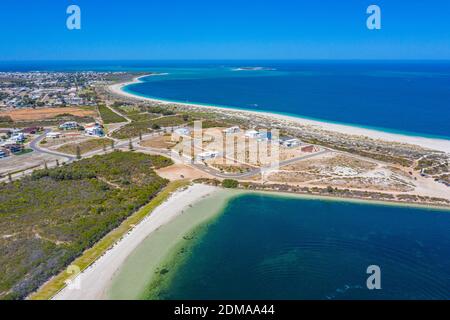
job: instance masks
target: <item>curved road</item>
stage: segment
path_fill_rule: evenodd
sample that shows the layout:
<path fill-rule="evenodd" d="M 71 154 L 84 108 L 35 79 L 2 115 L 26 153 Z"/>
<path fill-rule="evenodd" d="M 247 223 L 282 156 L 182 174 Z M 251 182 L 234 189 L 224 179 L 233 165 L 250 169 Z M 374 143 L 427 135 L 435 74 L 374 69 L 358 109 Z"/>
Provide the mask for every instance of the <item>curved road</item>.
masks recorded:
<path fill-rule="evenodd" d="M 229 173 L 231 174 L 222 173 L 203 164 L 197 163 L 190 163 L 189 165 L 208 174 L 218 178 L 241 179 L 246 179 L 260 174 L 265 168 L 255 168 L 247 172 L 236 174 Z M 63 157 L 67 158 L 68 162 L 72 162 L 76 160 L 76 157 L 71 155 L 60 153 L 39 147 L 39 143 L 46 137 L 47 133 L 51 132 L 51 129 L 46 129 L 44 133 L 30 143 L 30 148 L 37 152 L 47 154 L 54 156 Z M 139 146 L 139 138 L 135 138 L 131 141 L 138 144 L 133 148 L 137 151 L 146 151 L 153 154 L 158 154 L 172 158 L 173 154 L 172 151 L 165 149 L 161 149 Z M 304 160 L 328 153 L 329 149 L 325 149 L 319 152 L 279 162 L 279 168 L 299 161 Z M 116 148 L 124 148 L 128 146 L 129 142 L 128 140 L 116 142 Z M 85 158 L 104 152 L 103 150 L 96 150 L 84 155 Z M 143 137 L 153 136 L 152 134 Z"/>
<path fill-rule="evenodd" d="M 70 162 L 76 160 L 76 157 L 69 155 L 52 151 L 39 147 L 39 144 L 46 136 L 52 130 L 48 129 L 45 129 L 44 133 L 37 138 L 30 142 L 30 143 L 29 147 L 35 151 L 35 152 L 47 154 L 54 156 L 61 157 L 65 157 Z"/>

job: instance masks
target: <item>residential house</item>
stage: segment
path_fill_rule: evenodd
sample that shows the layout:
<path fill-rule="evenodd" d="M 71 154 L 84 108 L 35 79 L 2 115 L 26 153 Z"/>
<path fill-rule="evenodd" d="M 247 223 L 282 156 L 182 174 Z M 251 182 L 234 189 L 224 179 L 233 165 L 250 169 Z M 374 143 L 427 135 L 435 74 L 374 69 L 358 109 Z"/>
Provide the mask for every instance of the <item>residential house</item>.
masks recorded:
<path fill-rule="evenodd" d="M 55 139 L 60 138 L 62 134 L 59 132 L 51 132 L 47 133 L 46 137 L 51 139 Z"/>
<path fill-rule="evenodd" d="M 208 151 L 201 153 L 197 156 L 197 160 L 202 161 L 213 159 L 217 158 L 219 154 L 219 152 L 217 151 Z"/>
<path fill-rule="evenodd" d="M 245 134 L 246 137 L 253 139 L 258 138 L 259 132 L 255 130 L 251 129 L 253 130 L 247 130 Z"/>
<path fill-rule="evenodd" d="M 238 126 L 234 126 L 223 130 L 223 133 L 228 134 L 233 134 L 238 133 L 240 132 L 240 128 Z"/>
<path fill-rule="evenodd" d="M 174 133 L 180 136 L 186 136 L 190 135 L 190 130 L 187 128 L 179 128 L 175 130 L 174 129 Z"/>
<path fill-rule="evenodd" d="M 18 133 L 13 133 L 9 140 L 10 141 L 14 143 L 22 143 L 24 142 L 26 138 L 24 133 L 20 132 Z"/>
<path fill-rule="evenodd" d="M 23 145 L 19 144 L 10 143 L 6 144 L 3 147 L 10 151 L 12 153 L 17 153 L 22 151 L 23 149 Z"/>
<path fill-rule="evenodd" d="M 102 126 L 98 123 L 92 123 L 94 124 L 89 124 L 84 127 L 86 135 L 92 136 L 103 137 L 104 135 L 104 131 Z"/>
<path fill-rule="evenodd" d="M 4 148 L 0 149 L 0 158 L 4 158 L 8 156 L 9 154 L 9 152 L 7 152 L 7 149 L 2 149 Z"/>
<path fill-rule="evenodd" d="M 72 121 L 70 122 L 66 122 L 59 126 L 60 129 L 63 130 L 76 130 L 81 126 L 76 122 Z"/>
<path fill-rule="evenodd" d="M 297 147 L 297 146 L 301 145 L 301 141 L 295 138 L 285 138 L 280 140 L 280 144 L 284 147 L 289 148 Z"/>

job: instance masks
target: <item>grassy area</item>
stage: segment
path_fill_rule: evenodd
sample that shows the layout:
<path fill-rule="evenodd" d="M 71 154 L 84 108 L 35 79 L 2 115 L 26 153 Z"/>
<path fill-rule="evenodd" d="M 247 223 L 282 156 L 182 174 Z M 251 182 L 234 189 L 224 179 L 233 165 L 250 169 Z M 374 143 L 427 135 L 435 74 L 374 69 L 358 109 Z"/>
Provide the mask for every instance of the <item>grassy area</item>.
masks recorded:
<path fill-rule="evenodd" d="M 162 116 L 174 115 L 176 111 L 172 110 L 174 108 L 166 107 L 154 106 L 142 105 L 128 104 L 124 104 L 116 102 L 111 107 L 118 111 L 127 115 L 139 114 L 140 113 L 146 112 L 151 114 L 164 115 Z"/>
<path fill-rule="evenodd" d="M 76 155 L 78 146 L 80 149 L 81 154 L 84 154 L 94 150 L 99 150 L 105 147 L 106 148 L 110 148 L 112 139 L 102 138 L 103 139 L 97 138 L 96 138 L 88 140 L 77 143 L 72 143 L 66 144 L 58 148 L 57 151 L 68 154 Z"/>
<path fill-rule="evenodd" d="M 52 118 L 40 120 L 28 121 L 2 121 L 0 118 L 0 128 L 17 128 L 38 127 L 42 127 L 57 126 L 65 122 L 70 121 L 74 121 L 80 123 L 91 123 L 95 121 L 94 117 L 87 116 L 81 117 L 68 114 L 61 114 Z"/>
<path fill-rule="evenodd" d="M 110 109 L 104 105 L 99 105 L 98 108 L 98 110 L 102 119 L 103 119 L 104 124 L 119 123 L 124 122 L 128 121 L 127 120 L 114 112 Z"/>
<path fill-rule="evenodd" d="M 171 183 L 164 189 L 152 200 L 146 205 L 134 214 L 125 220 L 120 226 L 109 233 L 91 248 L 85 251 L 82 256 L 76 259 L 72 264 L 78 266 L 82 271 L 88 267 L 100 257 L 112 246 L 118 241 L 143 219 L 150 214 L 157 207 L 165 201 L 173 192 L 182 187 L 186 186 L 190 183 L 185 180 L 171 182 Z M 46 300 L 50 299 L 63 288 L 65 287 L 65 283 L 69 278 L 73 276 L 65 272 L 61 272 L 47 283 L 31 296 L 31 299 L 36 300 Z"/>
<path fill-rule="evenodd" d="M 145 121 L 149 121 L 151 120 L 159 117 L 159 115 L 148 113 L 137 113 L 135 114 L 129 114 L 128 116 L 131 120 L 139 122 Z"/>
<path fill-rule="evenodd" d="M 119 226 L 123 221 L 152 200 L 167 185 L 168 181 L 158 176 L 153 169 L 167 166 L 173 163 L 170 159 L 160 156 L 152 156 L 139 153 L 117 151 L 106 155 L 97 156 L 53 169 L 37 170 L 30 176 L 14 182 L 0 184 L 0 275 L 0 299 L 21 299 L 41 286 L 46 280 L 60 272 L 70 263 L 112 230 Z"/>
<path fill-rule="evenodd" d="M 174 115 L 172 116 L 164 116 L 153 119 L 141 121 L 133 121 L 132 123 L 128 124 L 119 130 L 113 133 L 113 137 L 119 139 L 126 139 L 135 137 L 139 136 L 139 133 L 145 134 L 151 132 L 152 129 L 158 129 L 162 127 L 167 127 L 178 126 L 187 123 L 189 120 L 180 115 Z"/>

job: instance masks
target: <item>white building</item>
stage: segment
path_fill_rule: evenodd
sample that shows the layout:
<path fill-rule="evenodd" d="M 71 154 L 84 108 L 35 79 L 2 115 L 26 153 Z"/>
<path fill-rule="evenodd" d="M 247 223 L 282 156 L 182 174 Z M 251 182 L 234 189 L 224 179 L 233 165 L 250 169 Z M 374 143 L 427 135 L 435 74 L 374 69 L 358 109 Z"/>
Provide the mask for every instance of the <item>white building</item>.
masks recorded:
<path fill-rule="evenodd" d="M 235 126 L 228 128 L 222 131 L 226 134 L 233 134 L 238 133 L 240 132 L 240 128 L 238 126 Z"/>
<path fill-rule="evenodd" d="M 10 142 L 16 143 L 20 143 L 24 142 L 26 138 L 25 137 L 24 133 L 20 132 L 18 133 L 14 133 L 9 139 Z"/>
<path fill-rule="evenodd" d="M 73 122 L 74 121 L 70 122 L 66 122 L 58 127 L 62 130 L 75 130 L 79 128 L 79 124 L 77 122 Z"/>
<path fill-rule="evenodd" d="M 296 147 L 300 145 L 301 145 L 301 143 L 298 139 L 292 138 L 289 139 L 281 140 L 280 143 L 283 147 L 290 148 Z"/>
<path fill-rule="evenodd" d="M 97 123 L 93 123 L 95 124 L 90 124 L 85 126 L 85 131 L 86 135 L 93 136 L 103 137 L 104 136 L 104 132 L 103 129 L 101 125 Z"/>
<path fill-rule="evenodd" d="M 258 137 L 259 136 L 259 132 L 255 130 L 247 130 L 245 134 L 246 137 L 254 139 Z"/>
<path fill-rule="evenodd" d="M 180 136 L 186 136 L 190 135 L 190 130 L 187 128 L 179 128 L 175 130 L 174 129 L 174 133 Z"/>
<path fill-rule="evenodd" d="M 51 133 L 47 133 L 46 137 L 52 139 L 56 139 L 61 137 L 61 133 L 59 132 L 49 132 Z"/>
<path fill-rule="evenodd" d="M 217 151 L 208 151 L 201 153 L 197 156 L 197 160 L 202 161 L 213 159 L 217 158 L 219 154 L 219 152 Z"/>

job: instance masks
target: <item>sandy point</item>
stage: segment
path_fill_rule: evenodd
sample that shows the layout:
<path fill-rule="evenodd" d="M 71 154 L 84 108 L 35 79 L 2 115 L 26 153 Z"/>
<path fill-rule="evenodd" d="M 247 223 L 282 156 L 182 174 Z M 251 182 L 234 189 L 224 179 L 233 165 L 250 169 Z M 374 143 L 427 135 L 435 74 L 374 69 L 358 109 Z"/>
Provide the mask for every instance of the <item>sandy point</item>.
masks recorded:
<path fill-rule="evenodd" d="M 268 112 L 251 111 L 241 109 L 227 108 L 216 106 L 168 101 L 152 98 L 144 97 L 127 92 L 122 89 L 128 85 L 142 82 L 142 78 L 147 76 L 141 76 L 127 82 L 114 84 L 108 87 L 109 91 L 114 94 L 129 98 L 152 102 L 160 104 L 173 104 L 187 107 L 206 108 L 230 112 L 230 114 L 234 112 L 244 113 L 250 115 L 256 115 L 278 120 L 285 121 L 287 125 L 294 124 L 311 126 L 317 129 L 322 130 L 336 132 L 356 136 L 366 137 L 378 140 L 416 145 L 425 148 L 450 153 L 450 139 L 433 138 L 411 135 L 396 133 L 354 126 L 342 124 L 325 122 L 299 117 Z M 160 75 L 158 74 L 152 74 L 148 76 Z"/>
<path fill-rule="evenodd" d="M 188 207 L 219 190 L 219 188 L 200 184 L 196 184 L 183 190 L 178 191 L 171 195 L 169 199 L 158 207 L 147 217 L 125 236 L 100 258 L 93 264 L 81 273 L 74 282 L 80 285 L 72 288 L 66 287 L 57 294 L 53 299 L 56 300 L 97 300 L 106 299 L 107 290 L 114 275 L 132 252 L 153 232 L 162 226 L 168 223 L 178 216 L 184 213 Z"/>

